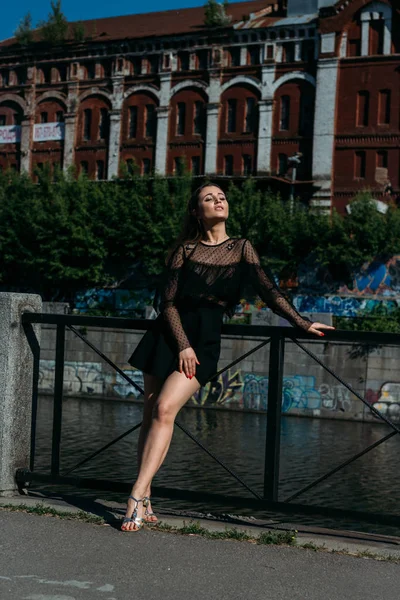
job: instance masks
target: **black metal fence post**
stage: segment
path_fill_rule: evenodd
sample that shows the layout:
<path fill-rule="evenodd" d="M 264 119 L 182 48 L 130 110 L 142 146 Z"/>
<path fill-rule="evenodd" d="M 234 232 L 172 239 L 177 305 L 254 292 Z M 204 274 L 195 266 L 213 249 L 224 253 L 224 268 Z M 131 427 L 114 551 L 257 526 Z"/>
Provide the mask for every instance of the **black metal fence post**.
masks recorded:
<path fill-rule="evenodd" d="M 264 483 L 264 498 L 273 501 L 278 501 L 279 477 L 280 445 L 281 413 L 283 380 L 284 352 L 285 340 L 283 334 L 272 334 L 270 346 L 269 374 L 268 385 L 267 429 L 266 436 L 265 460 Z"/>
<path fill-rule="evenodd" d="M 57 324 L 56 343 L 55 379 L 54 396 L 53 419 L 52 453 L 51 464 L 51 475 L 59 475 L 60 467 L 60 451 L 61 435 L 62 413 L 63 388 L 64 374 L 65 331 L 65 324 Z"/>

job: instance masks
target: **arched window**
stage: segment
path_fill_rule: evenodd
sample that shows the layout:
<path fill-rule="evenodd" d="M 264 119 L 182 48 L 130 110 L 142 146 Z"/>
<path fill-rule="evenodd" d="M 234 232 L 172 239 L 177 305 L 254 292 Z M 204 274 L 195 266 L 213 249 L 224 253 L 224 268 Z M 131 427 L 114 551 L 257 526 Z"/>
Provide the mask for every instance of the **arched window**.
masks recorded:
<path fill-rule="evenodd" d="M 362 127 L 366 127 L 369 123 L 369 100 L 370 96 L 368 91 L 359 91 L 357 98 L 357 126 Z"/>
<path fill-rule="evenodd" d="M 224 174 L 227 176 L 232 176 L 233 174 L 233 155 L 226 155 L 224 158 Z"/>
<path fill-rule="evenodd" d="M 289 130 L 290 116 L 290 96 L 285 95 L 281 97 L 280 109 L 279 130 Z"/>
<path fill-rule="evenodd" d="M 193 133 L 201 135 L 204 134 L 205 124 L 205 103 L 200 100 L 196 100 L 194 104 L 193 125 Z"/>
<path fill-rule="evenodd" d="M 85 141 L 89 141 L 91 138 L 91 130 L 92 114 L 92 110 L 88 108 L 83 111 L 83 127 L 82 136 Z"/>
<path fill-rule="evenodd" d="M 278 174 L 282 176 L 285 175 L 288 169 L 288 164 L 287 155 L 282 153 L 281 152 L 278 156 L 278 164 L 277 166 Z"/>
<path fill-rule="evenodd" d="M 61 81 L 61 76 L 60 72 L 57 68 L 53 67 L 51 70 L 51 83 L 57 83 Z"/>
<path fill-rule="evenodd" d="M 98 138 L 99 140 L 103 140 L 107 139 L 108 135 L 109 125 L 109 120 L 108 109 L 103 107 L 104 108 L 100 108 L 100 117 L 99 121 Z"/>
<path fill-rule="evenodd" d="M 378 125 L 389 125 L 391 120 L 391 90 L 380 90 L 379 94 L 378 115 Z"/>
<path fill-rule="evenodd" d="M 227 102 L 227 115 L 226 130 L 228 133 L 232 133 L 236 132 L 237 110 L 237 99 L 233 98 L 229 98 Z"/>
<path fill-rule="evenodd" d="M 37 68 L 36 75 L 36 82 L 37 84 L 41 84 L 45 83 L 45 74 L 42 68 Z"/>
<path fill-rule="evenodd" d="M 186 110 L 186 103 L 184 102 L 178 102 L 177 105 L 177 110 L 176 131 L 176 135 L 184 135 L 185 133 Z"/>
<path fill-rule="evenodd" d="M 244 129 L 246 133 L 256 133 L 257 125 L 257 105 L 255 97 L 246 97 L 245 114 L 245 127 Z"/>
<path fill-rule="evenodd" d="M 313 127 L 314 105 L 314 98 L 310 94 L 308 90 L 303 90 L 301 94 L 300 100 L 299 123 L 299 134 L 304 136 L 311 131 Z"/>
<path fill-rule="evenodd" d="M 392 9 L 389 5 L 378 2 L 372 2 L 364 7 L 361 11 L 360 17 L 361 21 L 361 56 L 385 54 L 386 55 L 391 54 L 392 36 Z"/>
<path fill-rule="evenodd" d="M 15 86 L 19 84 L 17 74 L 15 71 L 11 70 L 9 74 L 9 85 L 11 86 Z"/>

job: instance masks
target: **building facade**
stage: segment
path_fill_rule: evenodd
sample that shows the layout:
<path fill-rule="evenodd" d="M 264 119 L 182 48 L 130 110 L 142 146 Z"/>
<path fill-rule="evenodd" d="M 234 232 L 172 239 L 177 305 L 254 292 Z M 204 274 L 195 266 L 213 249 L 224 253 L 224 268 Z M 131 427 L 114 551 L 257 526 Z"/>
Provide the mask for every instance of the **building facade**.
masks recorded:
<path fill-rule="evenodd" d="M 297 194 L 308 193 L 312 205 L 343 212 L 356 192 L 369 187 L 377 199 L 382 198 L 389 184 L 394 193 L 400 193 L 400 10 L 394 0 L 287 0 L 255 0 L 230 4 L 227 11 L 229 22 L 220 27 L 204 26 L 204 7 L 83 22 L 86 38 L 78 43 L 72 39 L 54 47 L 39 41 L 23 47 L 11 38 L 0 43 L 0 169 L 12 168 L 34 174 L 45 163 L 87 172 L 93 179 L 110 179 L 119 175 L 123 164 L 145 173 L 173 174 L 185 163 L 194 175 L 245 177 L 250 175 L 279 183 L 286 190 L 293 183 Z M 290 159 L 299 156 L 298 164 Z"/>

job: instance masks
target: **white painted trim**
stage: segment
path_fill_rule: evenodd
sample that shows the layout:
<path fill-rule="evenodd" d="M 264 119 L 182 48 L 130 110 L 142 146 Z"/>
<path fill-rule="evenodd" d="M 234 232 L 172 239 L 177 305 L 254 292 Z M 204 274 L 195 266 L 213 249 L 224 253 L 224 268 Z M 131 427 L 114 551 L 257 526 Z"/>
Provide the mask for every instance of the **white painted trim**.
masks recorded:
<path fill-rule="evenodd" d="M 230 86 L 241 84 L 246 84 L 255 87 L 260 93 L 262 90 L 262 86 L 261 82 L 256 79 L 252 77 L 243 75 L 239 75 L 231 79 L 221 86 L 221 94 L 227 90 Z"/>
<path fill-rule="evenodd" d="M 191 87 L 199 88 L 200 89 L 208 95 L 208 88 L 206 84 L 206 83 L 200 81 L 192 80 L 184 80 L 175 85 L 170 91 L 170 99 L 171 99 L 173 95 L 174 95 L 183 89 Z"/>
<path fill-rule="evenodd" d="M 26 108 L 27 108 L 26 103 L 22 98 L 16 95 L 12 94 L 7 94 L 3 95 L 0 95 L 0 105 L 5 102 L 14 102 L 19 105 L 24 112 L 25 112 Z"/>
<path fill-rule="evenodd" d="M 390 55 L 391 53 L 392 41 L 392 20 L 390 19 L 385 19 L 384 40 L 384 46 L 383 51 L 384 55 Z"/>
<path fill-rule="evenodd" d="M 150 85 L 142 84 L 137 84 L 139 85 L 134 85 L 124 92 L 124 99 L 125 99 L 134 94 L 139 92 L 144 91 L 148 92 L 154 95 L 159 101 L 160 97 L 160 92 L 157 88 Z"/>
<path fill-rule="evenodd" d="M 306 81 L 313 85 L 315 88 L 316 84 L 315 78 L 307 73 L 302 72 L 298 71 L 293 71 L 282 76 L 278 79 L 272 84 L 272 92 L 275 93 L 278 88 L 285 83 L 291 80 L 298 79 Z"/>
<path fill-rule="evenodd" d="M 67 109 L 67 97 L 63 94 L 59 92 L 55 91 L 49 91 L 44 93 L 40 96 L 36 98 L 36 106 L 45 101 L 51 99 L 59 100 L 64 106 L 66 111 Z"/>
<path fill-rule="evenodd" d="M 386 4 L 379 2 L 374 1 L 364 6 L 361 11 L 361 21 L 379 19 L 381 15 L 383 19 L 392 19 L 392 8 Z"/>
<path fill-rule="evenodd" d="M 362 20 L 361 25 L 361 56 L 367 56 L 369 53 L 369 21 L 365 20 Z"/>
<path fill-rule="evenodd" d="M 100 88 L 94 87 L 89 90 L 87 90 L 81 94 L 78 98 L 79 102 L 81 103 L 87 98 L 91 96 L 100 96 L 106 99 L 107 99 L 111 106 L 112 109 L 113 107 L 112 96 L 103 90 L 100 89 Z"/>

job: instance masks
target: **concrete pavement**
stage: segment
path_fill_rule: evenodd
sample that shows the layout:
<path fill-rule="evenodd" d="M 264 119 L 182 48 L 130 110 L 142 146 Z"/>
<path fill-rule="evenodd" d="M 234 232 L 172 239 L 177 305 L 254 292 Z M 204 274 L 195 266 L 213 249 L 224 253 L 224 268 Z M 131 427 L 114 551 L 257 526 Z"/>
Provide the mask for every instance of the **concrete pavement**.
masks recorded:
<path fill-rule="evenodd" d="M 229 600 L 351 600 L 399 600 L 400 564 L 284 546 L 265 546 L 244 542 L 205 539 L 195 535 L 181 535 L 144 529 L 134 533 L 119 532 L 119 524 L 112 521 L 103 526 L 77 521 L 4 510 L 0 510 L 0 600 L 131 600 L 137 598 L 143 600 Z M 3 498 L 1 503 L 10 502 Z"/>

